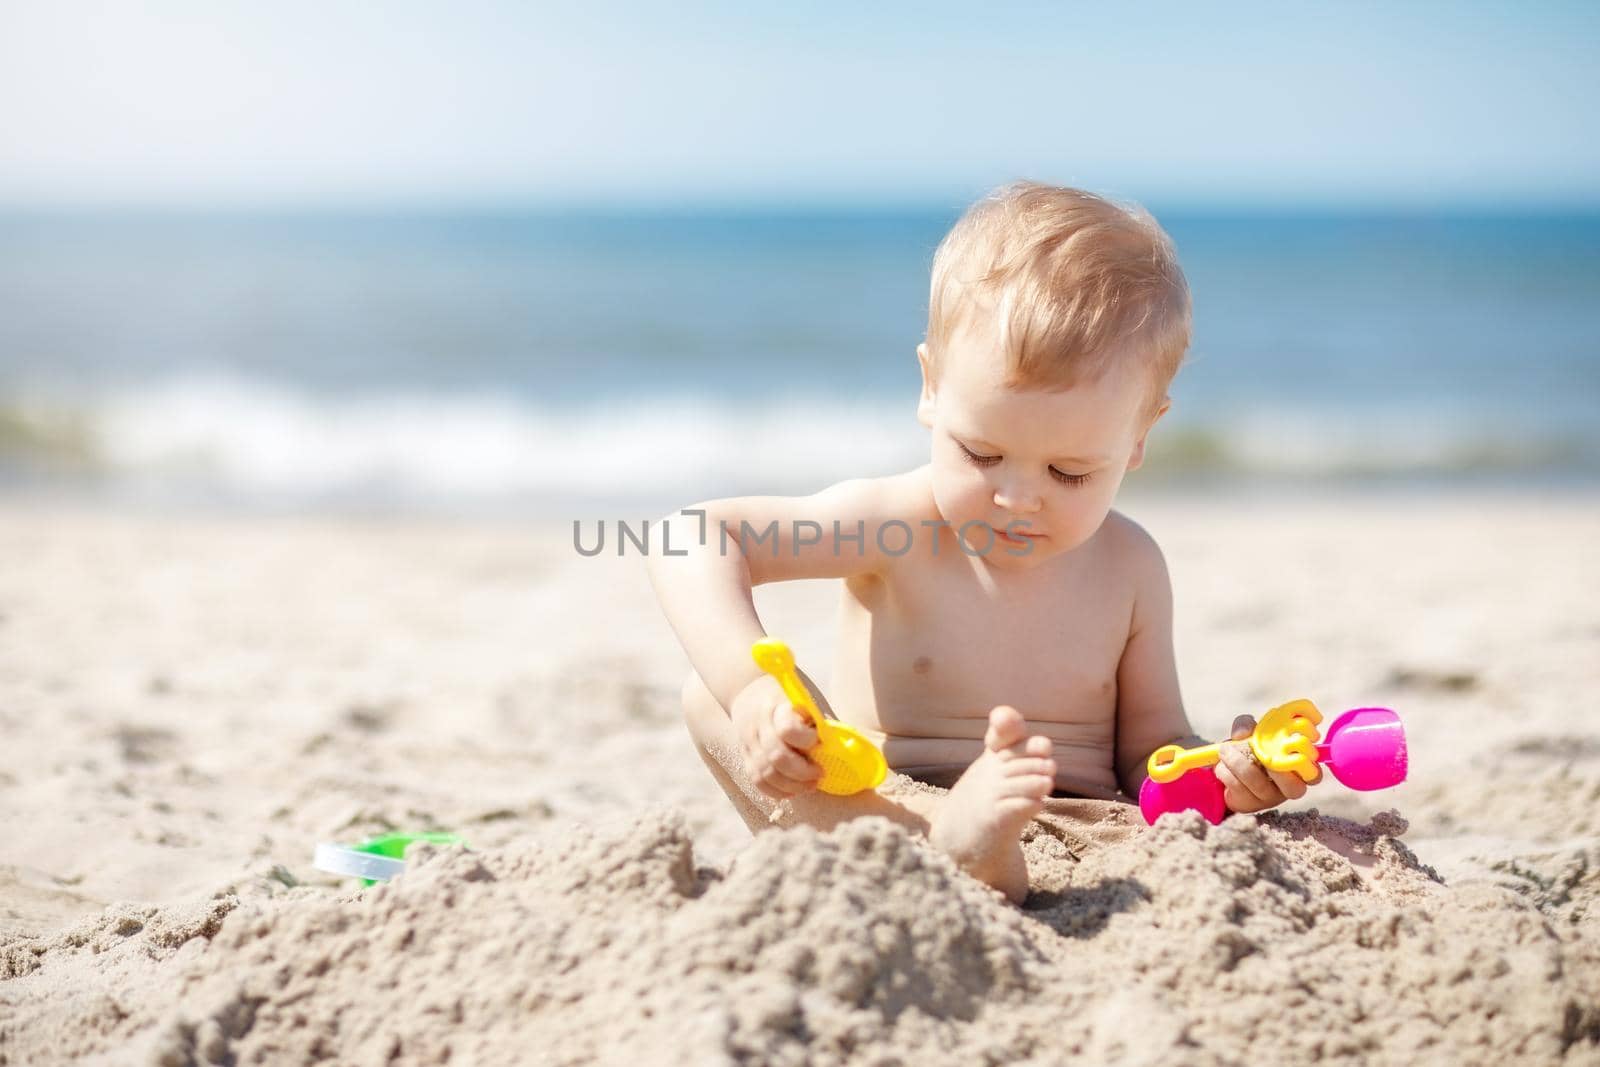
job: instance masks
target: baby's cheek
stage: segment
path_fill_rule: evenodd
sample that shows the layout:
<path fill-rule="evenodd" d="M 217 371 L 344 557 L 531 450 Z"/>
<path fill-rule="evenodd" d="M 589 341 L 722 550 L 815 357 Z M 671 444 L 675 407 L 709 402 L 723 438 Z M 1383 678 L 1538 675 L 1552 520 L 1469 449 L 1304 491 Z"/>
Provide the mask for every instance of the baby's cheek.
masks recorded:
<path fill-rule="evenodd" d="M 986 519 L 990 510 L 987 483 L 980 479 L 975 480 L 964 472 L 951 472 L 934 484 L 934 497 L 942 517 L 955 528 L 975 519 L 981 521 Z"/>
<path fill-rule="evenodd" d="M 1103 524 L 1115 504 L 1115 499 L 1120 480 L 1113 484 L 1102 484 L 1095 493 L 1089 495 L 1079 502 L 1081 518 L 1085 531 L 1085 537 L 1092 536 Z"/>
<path fill-rule="evenodd" d="M 1059 542 L 1063 548 L 1076 548 L 1089 540 L 1104 522 L 1106 511 L 1095 509 L 1090 511 L 1076 510 L 1067 512 L 1056 527 Z"/>

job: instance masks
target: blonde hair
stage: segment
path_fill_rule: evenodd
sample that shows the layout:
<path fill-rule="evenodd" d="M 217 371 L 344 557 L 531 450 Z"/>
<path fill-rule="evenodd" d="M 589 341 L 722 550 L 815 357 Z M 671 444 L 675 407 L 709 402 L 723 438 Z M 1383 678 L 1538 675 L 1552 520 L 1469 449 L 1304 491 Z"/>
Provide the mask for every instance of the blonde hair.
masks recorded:
<path fill-rule="evenodd" d="M 993 317 L 1006 358 L 1008 387 L 1058 390 L 1098 379 L 1119 362 L 1130 357 L 1145 359 L 1153 390 L 1151 410 L 1159 406 L 1188 349 L 1191 329 L 1191 298 L 1172 243 L 1150 214 L 1136 206 L 1123 206 L 1080 190 L 1024 181 L 996 190 L 970 208 L 940 243 L 933 261 L 927 341 L 930 376 L 935 375 L 952 334 L 984 313 Z"/>

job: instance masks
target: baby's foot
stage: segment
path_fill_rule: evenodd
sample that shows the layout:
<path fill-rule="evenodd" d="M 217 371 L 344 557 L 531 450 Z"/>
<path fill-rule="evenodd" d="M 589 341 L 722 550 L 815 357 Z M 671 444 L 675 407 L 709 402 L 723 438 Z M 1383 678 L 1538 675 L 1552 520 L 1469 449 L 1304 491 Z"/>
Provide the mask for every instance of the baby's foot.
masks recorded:
<path fill-rule="evenodd" d="M 1027 870 L 1018 839 L 1027 821 L 1040 811 L 1053 786 L 1055 771 L 1052 741 L 1041 735 L 1028 736 L 1026 720 L 1013 707 L 1001 706 L 991 710 L 984 751 L 961 776 L 932 817 L 928 838 L 934 845 L 949 853 L 964 870 L 1004 893 L 1015 903 L 1020 904 L 1027 894 Z"/>

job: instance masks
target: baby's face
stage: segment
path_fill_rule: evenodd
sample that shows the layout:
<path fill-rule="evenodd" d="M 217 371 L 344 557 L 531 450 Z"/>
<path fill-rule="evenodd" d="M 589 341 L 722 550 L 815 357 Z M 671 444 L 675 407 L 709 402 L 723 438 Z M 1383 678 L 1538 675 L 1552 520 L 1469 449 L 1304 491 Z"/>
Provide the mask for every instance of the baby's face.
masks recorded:
<path fill-rule="evenodd" d="M 1145 438 L 1158 415 L 1147 417 L 1148 382 L 1137 372 L 1114 371 L 1099 381 L 1062 391 L 1016 390 L 1003 386 L 1003 358 L 995 346 L 965 333 L 957 333 L 945 354 L 938 383 L 929 384 L 923 348 L 924 388 L 917 417 L 932 430 L 932 485 L 941 516 L 961 535 L 969 550 L 998 568 L 1028 568 L 1084 544 L 1103 523 L 1125 474 L 1142 462 Z M 1009 523 L 1028 539 L 1018 541 L 1003 534 Z"/>

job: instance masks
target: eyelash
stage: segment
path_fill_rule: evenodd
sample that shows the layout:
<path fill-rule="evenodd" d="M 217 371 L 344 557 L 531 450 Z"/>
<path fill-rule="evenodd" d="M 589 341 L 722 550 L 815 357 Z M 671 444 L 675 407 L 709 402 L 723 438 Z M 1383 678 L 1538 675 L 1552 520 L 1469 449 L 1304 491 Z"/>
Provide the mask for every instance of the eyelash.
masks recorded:
<path fill-rule="evenodd" d="M 982 456 L 973 452 L 964 445 L 957 443 L 966 461 L 980 467 L 989 467 L 1000 461 L 1002 457 L 998 456 Z M 1058 481 L 1071 486 L 1080 486 L 1089 480 L 1091 476 L 1087 474 L 1079 475 L 1066 474 L 1051 467 L 1050 474 Z"/>

